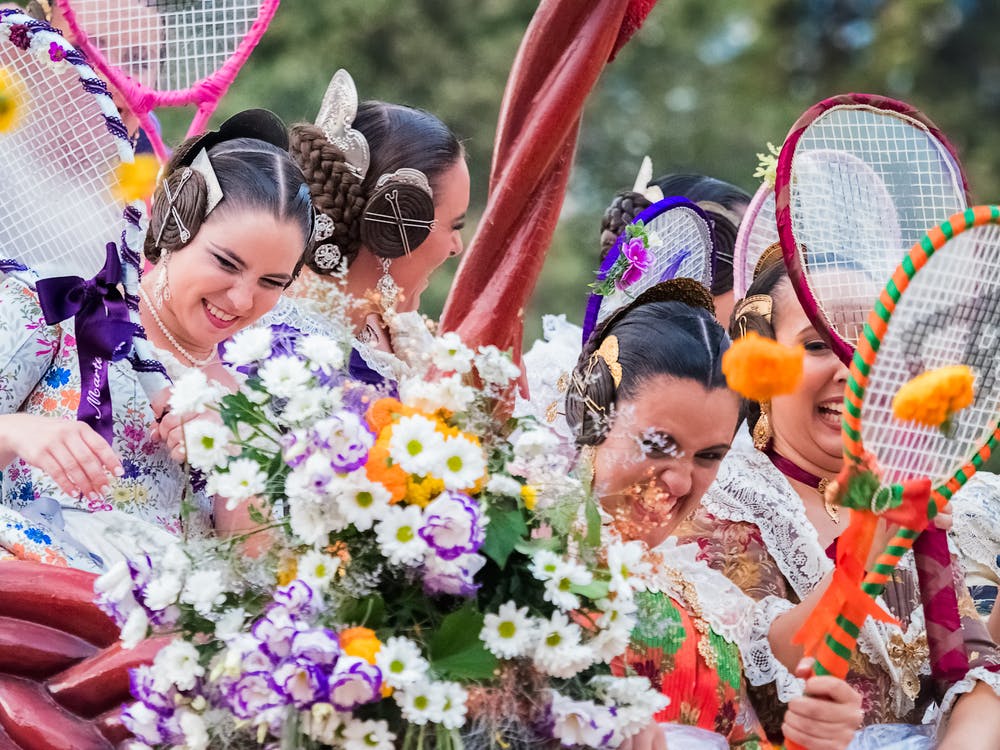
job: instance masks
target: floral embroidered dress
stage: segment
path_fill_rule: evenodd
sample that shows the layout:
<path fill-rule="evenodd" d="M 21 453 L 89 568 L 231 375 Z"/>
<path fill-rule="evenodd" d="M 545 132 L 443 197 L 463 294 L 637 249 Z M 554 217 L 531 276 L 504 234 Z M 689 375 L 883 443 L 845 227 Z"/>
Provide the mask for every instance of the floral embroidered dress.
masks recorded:
<path fill-rule="evenodd" d="M 720 469 L 719 475 L 702 500 L 702 505 L 677 533 L 684 541 L 694 541 L 700 547 L 699 558 L 728 577 L 757 602 L 748 651 L 744 655 L 747 679 L 755 687 L 751 695 L 771 738 L 779 737 L 783 703 L 801 692 L 803 682 L 784 670 L 772 653 L 767 636 L 772 622 L 814 589 L 833 566 L 794 489 L 763 453 L 754 449 L 747 439 L 738 439 Z M 862 696 L 866 725 L 899 723 L 911 726 L 947 713 L 959 695 L 971 690 L 977 680 L 984 681 L 1000 694 L 1000 654 L 968 596 L 961 596 L 962 624 L 971 668 L 965 679 L 950 685 L 931 681 L 926 632 L 913 554 L 905 556 L 879 602 L 900 621 L 902 627 L 868 620 L 862 628 L 847 680 Z"/>
<path fill-rule="evenodd" d="M 183 471 L 169 456 L 164 447 L 152 439 L 154 416 L 146 394 L 127 360 L 110 365 L 109 385 L 113 403 L 114 431 L 113 448 L 123 463 L 124 475 L 120 478 L 109 476 L 109 492 L 99 499 L 73 498 L 63 493 L 47 475 L 17 457 L 3 469 L 0 503 L 0 557 L 15 557 L 99 571 L 111 563 L 121 547 L 130 547 L 137 539 L 115 539 L 114 524 L 128 519 L 137 531 L 153 536 L 180 531 L 181 496 L 187 482 Z M 7 275 L 0 283 L 0 414 L 21 412 L 74 421 L 81 394 L 79 368 L 72 319 L 52 327 L 45 323 L 30 273 Z M 197 499 L 202 510 L 206 507 L 204 498 Z"/>
<path fill-rule="evenodd" d="M 649 590 L 637 595 L 637 623 L 624 659 L 612 664 L 613 671 L 621 675 L 628 668 L 647 678 L 671 700 L 670 704 L 654 718 L 665 725 L 668 746 L 672 747 L 670 725 L 697 727 L 722 736 L 730 747 L 751 750 L 771 748 L 745 690 L 741 648 L 749 642 L 753 603 L 726 579 L 696 559 L 698 549 L 693 545 L 679 546 L 673 538 L 654 549 L 654 572 L 645 582 Z"/>

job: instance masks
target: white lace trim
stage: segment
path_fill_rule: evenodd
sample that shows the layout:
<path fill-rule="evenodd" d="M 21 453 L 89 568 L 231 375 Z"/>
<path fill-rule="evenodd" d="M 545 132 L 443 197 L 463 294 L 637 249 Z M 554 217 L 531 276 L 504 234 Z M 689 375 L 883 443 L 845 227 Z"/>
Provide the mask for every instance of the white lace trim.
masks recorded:
<path fill-rule="evenodd" d="M 963 679 L 955 683 L 948 689 L 940 703 L 940 709 L 936 716 L 932 715 L 924 718 L 925 722 L 932 721 L 936 718 L 944 717 L 938 730 L 939 737 L 947 723 L 947 718 L 955 702 L 963 695 L 971 691 L 975 686 L 977 682 L 985 683 L 1000 697 L 1000 674 L 991 671 L 984 667 L 977 667 L 969 670 Z"/>
<path fill-rule="evenodd" d="M 754 686 L 760 686 L 775 682 L 779 699 L 785 703 L 803 693 L 805 681 L 793 675 L 774 655 L 770 644 L 769 633 L 774 620 L 794 607 L 790 601 L 774 596 L 769 596 L 756 603 L 750 635 L 742 651 L 745 675 L 749 683 Z"/>
<path fill-rule="evenodd" d="M 997 585 L 1000 581 L 1000 566 L 997 559 L 1000 554 L 1000 476 L 979 471 L 955 496 L 953 504 L 954 524 L 950 534 L 966 572 L 976 576 L 966 581 L 971 585 Z"/>

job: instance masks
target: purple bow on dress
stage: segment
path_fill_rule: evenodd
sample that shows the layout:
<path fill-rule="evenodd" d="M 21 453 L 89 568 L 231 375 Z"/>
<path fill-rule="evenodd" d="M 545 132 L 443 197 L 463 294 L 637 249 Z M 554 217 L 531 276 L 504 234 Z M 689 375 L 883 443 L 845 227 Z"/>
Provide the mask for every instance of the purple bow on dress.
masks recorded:
<path fill-rule="evenodd" d="M 69 276 L 41 279 L 36 284 L 40 304 L 47 323 L 52 326 L 73 316 L 81 380 L 81 397 L 78 409 L 78 419 L 90 425 L 110 444 L 113 438 L 113 417 L 108 375 L 110 363 L 128 356 L 138 325 L 130 320 L 127 306 L 119 288 L 122 272 L 121 263 L 115 243 L 108 243 L 105 265 L 92 280 Z"/>

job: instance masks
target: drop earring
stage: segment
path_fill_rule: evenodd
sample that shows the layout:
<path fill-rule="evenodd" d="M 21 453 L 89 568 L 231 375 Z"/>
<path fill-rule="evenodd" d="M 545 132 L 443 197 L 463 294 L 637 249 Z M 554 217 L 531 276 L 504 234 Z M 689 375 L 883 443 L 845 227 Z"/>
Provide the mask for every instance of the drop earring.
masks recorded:
<path fill-rule="evenodd" d="M 388 312 L 394 309 L 399 297 L 400 290 L 398 286 L 390 273 L 391 259 L 387 258 L 382 258 L 381 263 L 383 274 L 376 284 L 376 291 L 380 294 L 381 305 L 384 312 Z"/>
<path fill-rule="evenodd" d="M 158 270 L 153 292 L 153 298 L 156 309 L 162 311 L 165 302 L 170 302 L 171 296 L 167 271 L 168 253 L 164 253 Z"/>

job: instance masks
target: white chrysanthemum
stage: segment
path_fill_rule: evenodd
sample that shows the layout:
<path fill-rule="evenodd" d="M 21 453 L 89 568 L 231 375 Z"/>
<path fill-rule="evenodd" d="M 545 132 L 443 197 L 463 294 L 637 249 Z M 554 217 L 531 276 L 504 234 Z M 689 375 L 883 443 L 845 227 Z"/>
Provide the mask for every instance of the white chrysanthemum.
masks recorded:
<path fill-rule="evenodd" d="M 275 397 L 280 398 L 289 398 L 307 387 L 311 376 L 303 361 L 297 357 L 288 355 L 283 355 L 266 360 L 261 366 L 258 374 L 265 390 Z"/>
<path fill-rule="evenodd" d="M 575 562 L 567 560 L 561 560 L 552 576 L 546 580 L 543 595 L 546 600 L 565 611 L 577 609 L 580 605 L 580 598 L 572 589 L 576 586 L 585 586 L 593 582 L 593 575 L 587 568 Z"/>
<path fill-rule="evenodd" d="M 395 689 L 404 689 L 413 684 L 426 678 L 429 666 L 416 643 L 404 637 L 391 637 L 385 641 L 375 657 L 375 664 L 380 670 L 385 683 Z"/>
<path fill-rule="evenodd" d="M 487 613 L 484 618 L 484 626 L 480 634 L 481 639 L 489 650 L 499 658 L 511 659 L 527 655 L 532 650 L 537 632 L 536 626 L 525 607 L 518 608 L 514 601 L 508 601 L 501 605 L 497 613 Z"/>
<path fill-rule="evenodd" d="M 322 592 L 327 589 L 340 565 L 340 559 L 315 550 L 310 550 L 299 559 L 297 565 L 297 577 L 302 580 L 313 589 Z"/>
<path fill-rule="evenodd" d="M 226 506 L 228 510 L 234 510 L 239 503 L 252 497 L 263 494 L 266 490 L 267 476 L 256 461 L 246 458 L 239 458 L 228 464 L 228 472 L 215 474 L 214 481 L 215 492 L 228 500 Z"/>
<path fill-rule="evenodd" d="M 396 735 L 390 731 L 387 722 L 380 720 L 363 720 L 349 719 L 341 731 L 342 738 L 340 746 L 345 750 L 394 750 Z"/>
<path fill-rule="evenodd" d="M 183 587 L 183 577 L 171 573 L 163 572 L 147 584 L 144 594 L 144 603 L 151 610 L 157 612 L 162 611 L 176 603 Z"/>
<path fill-rule="evenodd" d="M 441 682 L 440 684 L 443 692 L 444 704 L 442 708 L 440 722 L 446 729 L 458 729 L 464 725 L 467 712 L 468 691 L 459 683 L 455 682 Z"/>
<path fill-rule="evenodd" d="M 330 337 L 321 335 L 310 335 L 301 339 L 297 344 L 297 349 L 300 354 L 307 359 L 314 368 L 329 372 L 342 369 L 345 363 L 344 351 L 340 343 Z"/>
<path fill-rule="evenodd" d="M 431 469 L 431 474 L 441 479 L 448 490 L 466 490 L 471 488 L 482 478 L 486 471 L 486 458 L 482 447 L 460 436 L 446 438 L 439 460 Z"/>
<path fill-rule="evenodd" d="M 209 406 L 214 404 L 224 393 L 218 384 L 210 381 L 201 370 L 193 368 L 188 370 L 174 382 L 169 400 L 170 409 L 174 414 L 182 416 L 204 413 Z"/>
<path fill-rule="evenodd" d="M 436 422 L 419 415 L 402 417 L 393 427 L 388 447 L 392 460 L 397 463 L 408 473 L 423 476 L 431 473 L 430 468 L 438 463 L 444 446 L 445 437 L 436 429 Z"/>
<path fill-rule="evenodd" d="M 348 524 L 336 509 L 327 504 L 299 500 L 289 503 L 289 522 L 293 535 L 308 545 L 314 546 L 328 543 L 330 532 L 343 530 Z"/>
<path fill-rule="evenodd" d="M 192 605 L 200 615 L 206 616 L 214 609 L 224 603 L 227 588 L 221 571 L 217 568 L 197 569 L 189 575 L 180 596 L 180 601 Z"/>
<path fill-rule="evenodd" d="M 376 536 L 382 555 L 394 564 L 413 566 L 422 562 L 428 550 L 428 544 L 417 534 L 424 521 L 422 509 L 417 505 L 397 506 L 389 507 L 387 514 L 375 526 Z"/>
<path fill-rule="evenodd" d="M 228 610 L 215 617 L 215 635 L 217 639 L 226 640 L 241 632 L 247 616 L 247 612 L 241 607 L 237 607 Z"/>
<path fill-rule="evenodd" d="M 521 483 L 509 476 L 504 474 L 492 474 L 485 486 L 486 492 L 499 496 L 517 498 L 521 498 L 522 487 Z"/>
<path fill-rule="evenodd" d="M 204 675 L 204 668 L 199 662 L 199 655 L 194 645 L 188 641 L 175 640 L 170 643 L 160 650 L 154 660 L 153 667 L 154 681 L 159 686 L 176 686 L 179 690 L 184 691 L 193 689 L 198 678 Z"/>
<path fill-rule="evenodd" d="M 188 750 L 207 750 L 209 742 L 209 736 L 205 719 L 201 714 L 182 708 L 177 715 L 180 728 L 184 738 L 184 747 Z"/>
<path fill-rule="evenodd" d="M 535 578 L 542 581 L 546 581 L 552 579 L 558 572 L 563 561 L 563 558 L 550 550 L 540 549 L 533 554 L 529 569 Z"/>
<path fill-rule="evenodd" d="M 281 419 L 284 423 L 295 426 L 304 425 L 313 421 L 325 414 L 329 408 L 329 395 L 327 390 L 322 388 L 308 388 L 295 393 L 287 402 L 281 412 Z"/>
<path fill-rule="evenodd" d="M 408 406 L 421 411 L 430 413 L 442 409 L 452 412 L 465 412 L 475 399 L 477 391 L 462 383 L 460 375 L 454 375 L 434 381 L 430 381 L 416 378 L 403 380 L 399 387 L 400 401 Z"/>
<path fill-rule="evenodd" d="M 435 338 L 431 352 L 431 360 L 434 367 L 443 372 L 454 372 L 460 374 L 465 374 L 471 370 L 474 352 L 463 343 L 459 335 L 454 332 L 447 332 Z"/>
<path fill-rule="evenodd" d="M 511 359 L 509 353 L 499 350 L 495 345 L 479 346 L 478 352 L 474 359 L 476 370 L 483 382 L 488 385 L 505 386 L 520 375 L 520 368 Z"/>
<path fill-rule="evenodd" d="M 582 632 L 579 626 L 570 622 L 564 613 L 556 611 L 549 620 L 538 621 L 539 635 L 536 642 L 533 658 L 535 667 L 545 673 L 558 678 L 569 678 L 593 664 L 595 656 L 593 652 L 581 643 Z"/>
<path fill-rule="evenodd" d="M 652 565 L 647 558 L 645 545 L 637 540 L 626 543 L 616 542 L 608 546 L 607 553 L 607 564 L 611 577 L 609 591 L 617 592 L 624 597 L 628 597 L 635 591 L 645 590 L 646 586 L 644 581 L 652 572 Z"/>
<path fill-rule="evenodd" d="M 429 722 L 436 723 L 441 722 L 445 699 L 444 689 L 440 683 L 428 681 L 409 686 L 405 691 L 395 691 L 394 697 L 401 710 L 403 718 L 412 724 L 423 725 Z"/>
<path fill-rule="evenodd" d="M 196 419 L 188 422 L 184 425 L 184 434 L 187 460 L 193 467 L 202 471 L 210 471 L 217 466 L 223 466 L 230 457 L 230 443 L 231 433 L 229 429 L 222 424 L 210 419 Z"/>
<path fill-rule="evenodd" d="M 245 328 L 233 336 L 231 340 L 226 343 L 223 360 L 228 363 L 237 367 L 248 365 L 254 362 L 265 359 L 271 355 L 273 338 L 270 328 Z"/>
<path fill-rule="evenodd" d="M 359 530 L 364 531 L 371 529 L 374 524 L 388 515 L 392 495 L 382 484 L 369 480 L 362 471 L 357 471 L 345 477 L 338 477 L 328 485 L 327 490 L 336 500 L 340 515 Z"/>

